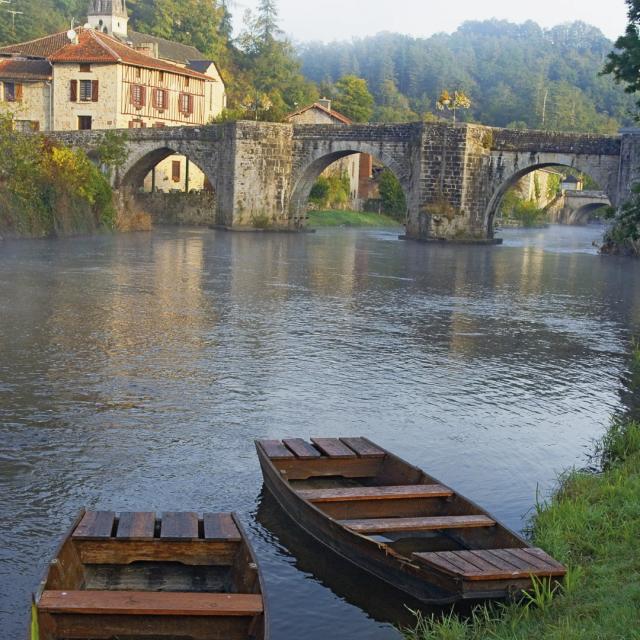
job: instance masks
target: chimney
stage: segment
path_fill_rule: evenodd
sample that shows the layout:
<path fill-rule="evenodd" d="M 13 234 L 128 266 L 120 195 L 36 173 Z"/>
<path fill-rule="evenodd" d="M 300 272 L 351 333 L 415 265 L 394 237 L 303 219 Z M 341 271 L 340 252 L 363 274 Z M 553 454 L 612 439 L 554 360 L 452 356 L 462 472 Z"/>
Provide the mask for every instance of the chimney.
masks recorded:
<path fill-rule="evenodd" d="M 326 97 L 321 98 L 323 99 L 318 100 L 318 104 L 325 108 L 329 111 L 331 111 L 331 100 L 326 98 Z"/>

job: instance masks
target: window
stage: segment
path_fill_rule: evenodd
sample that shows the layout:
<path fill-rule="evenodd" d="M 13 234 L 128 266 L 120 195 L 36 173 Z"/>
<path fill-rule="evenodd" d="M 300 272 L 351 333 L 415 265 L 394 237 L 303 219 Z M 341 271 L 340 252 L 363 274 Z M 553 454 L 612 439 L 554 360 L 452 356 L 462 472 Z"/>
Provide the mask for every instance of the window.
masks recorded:
<path fill-rule="evenodd" d="M 141 76 L 141 69 L 140 67 L 136 67 L 136 71 L 135 72 L 136 78 L 140 78 Z"/>
<path fill-rule="evenodd" d="M 161 128 L 165 127 L 165 123 L 163 122 L 157 122 L 152 125 L 153 128 Z"/>
<path fill-rule="evenodd" d="M 156 109 L 163 110 L 167 107 L 167 92 L 162 89 L 154 89 L 154 106 Z"/>
<path fill-rule="evenodd" d="M 79 100 L 82 102 L 88 102 L 92 100 L 92 84 L 91 80 L 79 80 Z"/>
<path fill-rule="evenodd" d="M 193 111 L 193 95 L 185 93 L 181 93 L 179 96 L 179 101 L 178 108 L 180 113 L 184 115 L 190 115 Z"/>
<path fill-rule="evenodd" d="M 135 84 L 131 86 L 131 103 L 137 108 L 142 108 L 145 104 L 146 93 L 145 88 L 141 85 Z"/>
<path fill-rule="evenodd" d="M 190 80 L 188 76 L 186 77 L 185 78 L 185 86 L 188 87 L 189 87 L 189 82 Z"/>
<path fill-rule="evenodd" d="M 4 82 L 4 100 L 7 102 L 16 102 L 16 86 L 14 82 Z"/>
<path fill-rule="evenodd" d="M 164 82 L 164 73 L 165 72 L 161 71 L 159 73 L 159 82 L 162 83 Z"/>
<path fill-rule="evenodd" d="M 32 132 L 40 130 L 39 121 L 23 120 L 15 120 L 15 130 L 22 132 Z"/>
<path fill-rule="evenodd" d="M 86 63 L 81 63 L 79 66 L 80 73 L 81 72 L 91 72 L 91 65 Z"/>
<path fill-rule="evenodd" d="M 181 163 L 179 160 L 176 160 L 172 161 L 172 178 L 173 182 L 180 182 L 181 167 Z"/>
<path fill-rule="evenodd" d="M 92 116 L 78 116 L 78 130 L 88 130 L 92 129 Z"/>
<path fill-rule="evenodd" d="M 129 121 L 128 127 L 131 128 L 146 128 L 146 124 L 142 120 L 138 119 L 137 120 L 133 120 Z"/>

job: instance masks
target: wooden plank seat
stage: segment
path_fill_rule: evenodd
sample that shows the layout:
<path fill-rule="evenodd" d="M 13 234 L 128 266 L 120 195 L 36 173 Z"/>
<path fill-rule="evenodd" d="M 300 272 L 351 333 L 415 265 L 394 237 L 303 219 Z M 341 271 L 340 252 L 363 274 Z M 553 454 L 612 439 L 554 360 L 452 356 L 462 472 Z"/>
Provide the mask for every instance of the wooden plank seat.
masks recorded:
<path fill-rule="evenodd" d="M 241 535 L 231 513 L 205 513 L 201 520 L 196 512 L 167 512 L 158 516 L 153 512 L 121 512 L 118 517 L 114 512 L 98 512 L 86 511 L 73 532 L 72 539 L 78 543 L 110 543 L 115 540 L 119 543 L 174 541 L 176 542 L 201 541 L 241 542 Z"/>
<path fill-rule="evenodd" d="M 344 437 L 339 439 L 351 449 L 356 452 L 359 457 L 366 458 L 383 458 L 386 456 L 386 452 L 368 439 L 363 437 Z"/>
<path fill-rule="evenodd" d="M 294 453 L 297 458 L 302 459 L 313 459 L 321 457 L 322 454 L 311 444 L 300 438 L 296 438 L 294 439 L 283 439 L 283 444 Z"/>
<path fill-rule="evenodd" d="M 311 438 L 311 440 L 324 454 L 330 458 L 339 459 L 348 459 L 358 457 L 355 451 L 351 449 L 338 438 Z"/>
<path fill-rule="evenodd" d="M 357 533 L 366 534 L 387 533 L 411 531 L 424 531 L 448 529 L 480 527 L 488 527 L 496 525 L 495 521 L 485 515 L 465 515 L 461 516 L 447 516 L 396 518 L 384 518 L 341 520 L 337 521 L 342 525 Z"/>
<path fill-rule="evenodd" d="M 559 577 L 565 575 L 566 571 L 565 567 L 556 561 L 541 549 L 537 548 L 510 548 L 508 549 L 476 550 L 465 550 L 438 552 L 417 552 L 412 554 L 413 559 L 425 567 L 437 569 L 451 575 L 461 576 L 468 580 L 474 581 L 485 580 L 506 580 L 531 577 Z"/>
<path fill-rule="evenodd" d="M 352 487 L 310 490 L 298 490 L 298 495 L 304 499 L 314 503 L 342 502 L 373 500 L 413 499 L 428 498 L 449 497 L 453 496 L 453 491 L 447 487 L 437 484 L 417 485 L 382 486 L 364 487 Z"/>
<path fill-rule="evenodd" d="M 121 615 L 162 616 L 254 616 L 263 612 L 263 600 L 260 594 L 169 592 L 126 591 L 71 590 L 67 591 L 49 590 L 43 592 L 38 605 L 40 611 L 52 614 Z"/>
<path fill-rule="evenodd" d="M 258 441 L 264 450 L 268 458 L 273 460 L 284 459 L 293 459 L 296 457 L 293 452 L 288 449 L 280 440 L 260 440 Z"/>

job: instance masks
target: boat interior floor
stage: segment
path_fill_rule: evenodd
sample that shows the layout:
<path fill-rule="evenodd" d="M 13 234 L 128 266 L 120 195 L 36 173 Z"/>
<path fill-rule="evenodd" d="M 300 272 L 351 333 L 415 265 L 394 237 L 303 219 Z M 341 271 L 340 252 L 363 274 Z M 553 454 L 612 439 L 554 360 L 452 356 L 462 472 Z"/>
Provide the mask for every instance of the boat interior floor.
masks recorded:
<path fill-rule="evenodd" d="M 170 562 L 135 562 L 127 565 L 113 564 L 85 565 L 85 580 L 84 589 L 89 590 L 157 591 L 176 592 L 204 592 L 231 593 L 235 591 L 230 566 L 191 566 Z"/>

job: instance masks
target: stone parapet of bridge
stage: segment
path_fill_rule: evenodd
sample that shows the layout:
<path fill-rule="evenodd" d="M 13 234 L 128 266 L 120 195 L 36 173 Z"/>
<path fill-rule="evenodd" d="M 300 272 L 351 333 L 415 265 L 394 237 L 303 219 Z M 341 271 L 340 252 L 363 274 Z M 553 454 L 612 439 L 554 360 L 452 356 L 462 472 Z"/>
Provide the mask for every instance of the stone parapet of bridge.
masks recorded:
<path fill-rule="evenodd" d="M 113 179 L 119 193 L 134 197 L 144 178 L 154 165 L 175 152 L 187 156 L 205 173 L 215 192 L 211 221 L 229 228 L 271 227 L 297 229 L 305 225 L 307 201 L 311 187 L 321 172 L 335 160 L 353 153 L 368 153 L 392 170 L 399 179 L 407 199 L 406 236 L 424 240 L 487 240 L 493 236 L 492 220 L 506 191 L 528 172 L 545 167 L 561 165 L 580 170 L 594 178 L 615 206 L 629 194 L 631 184 L 640 177 L 640 135 L 603 136 L 511 130 L 465 124 L 439 123 L 328 125 L 301 125 L 240 121 L 206 126 L 127 130 L 128 160 Z M 66 132 L 50 134 L 65 144 L 94 151 L 104 132 L 92 131 Z"/>

